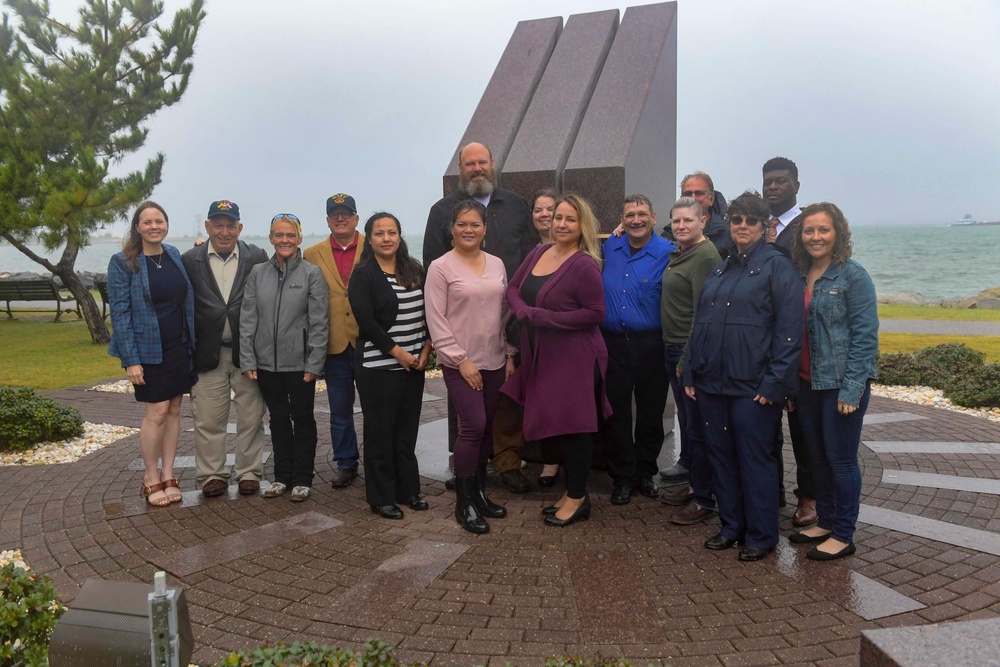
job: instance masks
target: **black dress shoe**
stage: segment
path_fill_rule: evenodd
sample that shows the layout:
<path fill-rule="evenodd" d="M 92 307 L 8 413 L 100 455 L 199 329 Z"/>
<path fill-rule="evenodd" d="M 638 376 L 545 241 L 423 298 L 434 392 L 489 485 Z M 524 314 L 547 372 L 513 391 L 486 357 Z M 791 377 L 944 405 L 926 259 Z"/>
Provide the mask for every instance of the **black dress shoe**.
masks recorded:
<path fill-rule="evenodd" d="M 564 527 L 576 522 L 585 520 L 589 518 L 591 510 L 591 504 L 588 497 L 585 497 L 582 503 L 570 517 L 564 520 L 557 517 L 555 513 L 545 516 L 544 521 L 546 525 L 560 527 Z"/>
<path fill-rule="evenodd" d="M 542 514 L 547 516 L 556 514 L 559 508 L 553 505 L 542 508 Z"/>
<path fill-rule="evenodd" d="M 451 491 L 455 491 L 456 488 L 455 477 L 451 474 L 445 481 L 444 483 L 446 490 Z"/>
<path fill-rule="evenodd" d="M 549 476 L 541 476 L 541 475 L 537 478 L 537 482 L 540 487 L 550 487 L 554 485 L 557 479 L 557 475 Z"/>
<path fill-rule="evenodd" d="M 331 479 L 331 484 L 332 488 L 344 488 L 350 485 L 353 480 L 357 477 L 357 469 L 349 469 L 339 468 L 335 470 Z"/>
<path fill-rule="evenodd" d="M 773 549 L 773 547 L 744 547 L 739 553 L 737 558 L 741 561 L 755 561 L 760 560 L 767 556 Z"/>
<path fill-rule="evenodd" d="M 830 537 L 830 532 L 819 536 L 809 536 L 802 532 L 793 532 L 788 537 L 790 543 L 797 544 L 814 544 L 824 542 Z"/>
<path fill-rule="evenodd" d="M 615 505 L 625 505 L 631 503 L 631 487 L 626 484 L 621 484 L 615 483 L 611 495 L 611 503 Z"/>
<path fill-rule="evenodd" d="M 839 551 L 834 553 L 829 553 L 821 551 L 814 547 L 806 554 L 808 559 L 819 561 L 829 561 L 853 555 L 856 551 L 856 547 L 853 543 L 849 543 Z"/>
<path fill-rule="evenodd" d="M 427 501 L 418 496 L 412 496 L 406 499 L 406 503 L 409 508 L 416 511 L 420 511 L 427 510 L 429 507 Z"/>
<path fill-rule="evenodd" d="M 520 469 L 504 471 L 500 475 L 500 480 L 503 486 L 513 493 L 528 493 L 531 489 L 531 484 Z"/>
<path fill-rule="evenodd" d="M 636 489 L 644 496 L 654 498 L 659 497 L 659 486 L 650 478 L 641 478 Z"/>
<path fill-rule="evenodd" d="M 395 504 L 390 504 L 386 505 L 370 505 L 372 512 L 386 519 L 402 519 L 404 515 L 402 511 Z"/>
<path fill-rule="evenodd" d="M 731 548 L 737 544 L 737 540 L 724 537 L 721 533 L 720 533 L 708 539 L 704 544 L 704 548 L 712 550 L 725 550 Z"/>

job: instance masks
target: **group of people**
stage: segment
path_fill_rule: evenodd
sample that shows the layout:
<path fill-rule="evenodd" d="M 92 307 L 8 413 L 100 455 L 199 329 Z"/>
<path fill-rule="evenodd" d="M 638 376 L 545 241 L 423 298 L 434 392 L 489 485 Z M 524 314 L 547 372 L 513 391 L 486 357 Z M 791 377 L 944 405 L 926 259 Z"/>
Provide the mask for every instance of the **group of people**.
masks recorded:
<path fill-rule="evenodd" d="M 459 151 L 459 188 L 430 208 L 421 263 L 410 257 L 399 220 L 387 211 L 372 214 L 359 234 L 356 200 L 343 192 L 327 199 L 329 238 L 301 252 L 302 224 L 292 213 L 275 215 L 268 232 L 274 255 L 241 241 L 239 207 L 229 200 L 212 202 L 205 225 L 209 240 L 182 255 L 165 243 L 167 213 L 152 201 L 138 206 L 122 251 L 110 261 L 108 282 L 114 332 L 109 352 L 119 358 L 146 409 L 140 437 L 144 463 L 143 494 L 152 506 L 181 500 L 173 470 L 182 394 L 191 392 L 198 482 L 206 498 L 227 494 L 226 437 L 231 391 L 237 414 L 235 468 L 238 494 L 307 500 L 312 488 L 317 440 L 314 407 L 316 380 L 324 377 L 329 401 L 334 488 L 347 487 L 357 476 L 360 457 L 353 410 L 356 386 L 363 414 L 364 478 L 370 510 L 387 520 L 425 509 L 415 451 L 426 367 L 433 348 L 448 391 L 456 522 L 469 532 L 483 534 L 508 511 L 487 496 L 487 462 L 492 458 L 504 485 L 518 494 L 532 488 L 520 465 L 525 442 L 538 443 L 544 465 L 536 483 L 552 487 L 562 468 L 566 492 L 542 511 L 545 524 L 563 527 L 590 517 L 588 486 L 595 438 L 601 442 L 613 484 L 612 504 L 628 504 L 633 492 L 659 497 L 657 460 L 664 440 L 663 414 L 671 387 L 677 407 L 681 445 L 679 462 L 659 475 L 673 485 L 661 498 L 680 507 L 670 520 L 686 526 L 719 514 L 721 529 L 704 546 L 724 550 L 741 543 L 740 560 L 759 560 L 775 547 L 783 495 L 781 415 L 787 410 L 799 474 L 793 543 L 815 544 L 808 557 L 825 561 L 851 554 L 860 496 L 859 440 L 875 366 L 878 324 L 874 288 L 866 271 L 852 260 L 848 221 L 833 203 L 797 207 L 798 169 L 786 158 L 771 159 L 763 168 L 765 198 L 749 190 L 727 204 L 702 171 L 686 176 L 661 237 L 651 199 L 636 193 L 623 201 L 621 224 L 602 246 L 591 205 L 577 195 L 541 190 L 529 202 L 497 185 L 492 154 L 486 145 L 471 142 Z M 275 478 L 261 492 L 264 406 L 270 413 Z"/>

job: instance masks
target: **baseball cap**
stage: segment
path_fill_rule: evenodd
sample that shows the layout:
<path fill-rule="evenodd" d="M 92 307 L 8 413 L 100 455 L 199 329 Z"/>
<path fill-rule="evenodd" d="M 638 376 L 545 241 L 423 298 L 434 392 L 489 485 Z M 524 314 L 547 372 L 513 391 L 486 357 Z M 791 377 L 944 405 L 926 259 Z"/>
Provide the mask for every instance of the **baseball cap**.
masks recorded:
<path fill-rule="evenodd" d="M 326 205 L 326 210 L 328 214 L 334 209 L 342 206 L 347 208 L 354 214 L 358 213 L 355 201 L 352 196 L 342 193 L 337 193 L 328 198 Z"/>
<path fill-rule="evenodd" d="M 212 203 L 209 208 L 207 218 L 211 218 L 217 216 L 226 216 L 239 222 L 240 218 L 239 208 L 236 203 L 228 200 L 220 200 Z"/>

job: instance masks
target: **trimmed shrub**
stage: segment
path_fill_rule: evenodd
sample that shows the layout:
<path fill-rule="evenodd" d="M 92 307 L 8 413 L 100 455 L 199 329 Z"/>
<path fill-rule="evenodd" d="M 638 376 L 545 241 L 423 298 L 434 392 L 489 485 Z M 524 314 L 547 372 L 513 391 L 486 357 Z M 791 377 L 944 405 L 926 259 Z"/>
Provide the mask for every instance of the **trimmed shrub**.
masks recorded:
<path fill-rule="evenodd" d="M 48 646 L 51 633 L 65 609 L 58 601 L 54 586 L 47 576 L 30 573 L 14 564 L 7 564 L 0 571 L 0 665 L 22 665 L 26 667 L 43 667 L 48 664 Z"/>
<path fill-rule="evenodd" d="M 944 389 L 945 396 L 957 405 L 970 408 L 993 408 L 1000 407 L 1000 364 L 992 363 L 972 368 L 954 378 L 948 387 Z"/>
<path fill-rule="evenodd" d="M 935 366 L 945 373 L 949 380 L 956 378 L 984 364 L 985 355 L 981 352 L 967 347 L 963 344 L 957 343 L 948 343 L 924 348 L 914 353 L 913 357 L 918 361 Z"/>
<path fill-rule="evenodd" d="M 939 385 L 942 378 L 937 368 L 925 362 L 919 361 L 912 355 L 903 353 L 893 353 L 891 354 L 879 354 L 877 360 L 878 384 L 889 385 L 914 386 L 918 385 L 935 386 Z"/>
<path fill-rule="evenodd" d="M 265 665 L 271 665 L 283 667 L 296 667 L 306 665 L 318 667 L 407 667 L 395 658 L 393 648 L 379 639 L 367 639 L 360 652 L 350 649 L 331 647 L 311 642 L 298 642 L 288 645 L 282 643 L 272 646 L 263 646 L 247 651 L 236 651 L 217 663 L 216 667 L 257 667 Z"/>
<path fill-rule="evenodd" d="M 37 394 L 31 388 L 20 388 L 0 387 L 0 451 L 7 450 L 19 451 L 27 449 L 40 442 L 58 441 L 81 436 L 83 432 L 83 421 L 79 412 L 71 407 L 61 405 L 47 397 Z"/>

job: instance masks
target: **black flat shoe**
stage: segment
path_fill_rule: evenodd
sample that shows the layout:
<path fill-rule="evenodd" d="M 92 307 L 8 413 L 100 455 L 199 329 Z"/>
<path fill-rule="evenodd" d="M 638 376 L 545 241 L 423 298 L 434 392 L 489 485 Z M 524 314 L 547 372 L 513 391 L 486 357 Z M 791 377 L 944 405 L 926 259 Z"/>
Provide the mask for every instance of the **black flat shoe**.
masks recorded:
<path fill-rule="evenodd" d="M 793 532 L 788 537 L 789 542 L 796 544 L 815 544 L 823 542 L 830 537 L 830 532 L 819 536 L 809 536 L 802 532 Z"/>
<path fill-rule="evenodd" d="M 559 508 L 553 505 L 542 508 L 542 514 L 548 516 L 556 514 Z"/>
<path fill-rule="evenodd" d="M 743 561 L 757 561 L 762 559 L 768 555 L 773 549 L 773 547 L 745 547 L 738 553 L 738 560 Z"/>
<path fill-rule="evenodd" d="M 856 547 L 853 543 L 849 543 L 839 551 L 834 553 L 829 553 L 821 551 L 814 547 L 806 554 L 808 559 L 819 561 L 830 561 L 853 555 L 856 551 Z"/>
<path fill-rule="evenodd" d="M 737 544 L 737 540 L 726 538 L 720 533 L 708 539 L 704 544 L 704 548 L 712 550 L 726 550 L 732 548 Z"/>
<path fill-rule="evenodd" d="M 331 487 L 336 489 L 348 487 L 356 478 L 358 473 L 356 469 L 349 469 L 339 468 L 333 472 L 331 479 Z"/>
<path fill-rule="evenodd" d="M 396 505 L 391 504 L 387 505 L 370 505 L 372 512 L 386 519 L 402 519 L 404 515 L 402 511 Z"/>
<path fill-rule="evenodd" d="M 582 503 L 570 517 L 564 520 L 557 517 L 555 513 L 545 516 L 544 523 L 551 526 L 564 527 L 576 522 L 585 520 L 589 518 L 591 510 L 591 504 L 587 496 Z"/>
<path fill-rule="evenodd" d="M 418 496 L 412 496 L 406 499 L 406 503 L 409 508 L 416 511 L 420 511 L 427 510 L 429 507 L 427 501 Z"/>
<path fill-rule="evenodd" d="M 554 485 L 557 479 L 557 475 L 553 476 L 540 476 L 537 478 L 537 482 L 540 487 L 550 487 Z"/>

